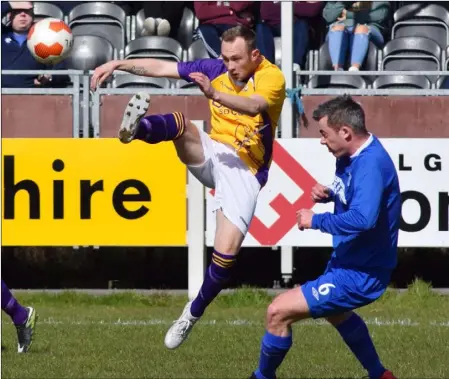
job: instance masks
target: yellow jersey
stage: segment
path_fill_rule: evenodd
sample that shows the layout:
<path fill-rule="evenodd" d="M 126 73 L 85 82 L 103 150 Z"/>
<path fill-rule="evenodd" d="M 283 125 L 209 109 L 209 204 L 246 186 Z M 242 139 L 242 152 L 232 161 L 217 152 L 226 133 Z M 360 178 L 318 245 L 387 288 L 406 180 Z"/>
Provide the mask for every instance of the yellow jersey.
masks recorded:
<path fill-rule="evenodd" d="M 220 59 L 204 59 L 191 62 L 178 62 L 178 71 L 181 78 L 191 82 L 189 75 L 194 72 L 200 72 L 208 76 L 213 87 L 219 92 L 246 97 L 257 95 L 262 97 L 268 102 L 268 109 L 256 116 L 245 115 L 230 109 L 214 101 L 209 100 L 211 115 L 211 128 L 210 137 L 215 140 L 231 146 L 235 148 L 240 157 L 256 176 L 262 186 L 266 183 L 268 176 L 268 171 L 271 164 L 274 140 L 278 122 L 286 95 L 284 76 L 279 68 L 264 58 L 252 77 L 247 81 L 244 87 L 237 86 L 229 76 L 224 62 Z"/>

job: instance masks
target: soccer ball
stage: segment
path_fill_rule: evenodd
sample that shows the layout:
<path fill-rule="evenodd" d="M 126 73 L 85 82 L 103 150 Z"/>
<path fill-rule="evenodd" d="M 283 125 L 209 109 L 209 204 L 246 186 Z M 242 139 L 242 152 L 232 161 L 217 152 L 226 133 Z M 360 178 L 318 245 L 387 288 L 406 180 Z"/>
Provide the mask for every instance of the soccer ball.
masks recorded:
<path fill-rule="evenodd" d="M 55 18 L 46 18 L 39 21 L 32 26 L 28 33 L 27 40 L 27 46 L 33 57 L 39 62 L 43 64 L 52 65 L 56 64 L 67 58 L 71 51 L 73 44 L 73 35 L 71 30 L 67 24 L 63 21 Z"/>

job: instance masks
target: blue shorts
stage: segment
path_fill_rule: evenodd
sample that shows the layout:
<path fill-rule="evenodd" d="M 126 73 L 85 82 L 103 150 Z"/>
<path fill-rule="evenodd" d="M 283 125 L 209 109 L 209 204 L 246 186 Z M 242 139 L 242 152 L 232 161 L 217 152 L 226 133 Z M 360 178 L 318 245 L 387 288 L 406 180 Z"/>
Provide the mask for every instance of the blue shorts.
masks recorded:
<path fill-rule="evenodd" d="M 366 272 L 340 267 L 335 267 L 331 261 L 328 265 L 323 275 L 312 281 L 307 282 L 301 286 L 302 291 L 307 301 L 311 316 L 314 318 L 326 317 L 347 312 L 368 305 L 380 297 L 385 291 L 390 281 L 391 271 L 385 271 L 380 273 Z"/>

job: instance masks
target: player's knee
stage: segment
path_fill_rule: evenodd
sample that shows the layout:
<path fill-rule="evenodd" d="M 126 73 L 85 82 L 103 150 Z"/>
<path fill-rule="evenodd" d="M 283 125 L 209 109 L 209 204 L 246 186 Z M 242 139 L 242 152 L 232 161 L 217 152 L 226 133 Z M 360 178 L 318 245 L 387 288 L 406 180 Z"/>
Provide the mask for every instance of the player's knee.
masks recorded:
<path fill-rule="evenodd" d="M 268 306 L 266 318 L 267 320 L 267 325 L 269 329 L 278 327 L 288 323 L 288 314 L 285 309 L 280 303 L 275 300 Z"/>

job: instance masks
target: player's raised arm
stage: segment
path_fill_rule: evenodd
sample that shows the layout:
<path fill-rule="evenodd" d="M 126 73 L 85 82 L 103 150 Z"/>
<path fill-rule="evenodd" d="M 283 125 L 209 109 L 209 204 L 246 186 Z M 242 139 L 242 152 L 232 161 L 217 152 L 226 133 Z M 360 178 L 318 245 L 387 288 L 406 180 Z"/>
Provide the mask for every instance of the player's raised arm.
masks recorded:
<path fill-rule="evenodd" d="M 96 68 L 91 79 L 91 89 L 95 90 L 99 86 L 109 77 L 112 75 L 115 70 L 119 70 L 142 76 L 155 77 L 162 77 L 178 79 L 180 78 L 178 70 L 178 63 L 169 61 L 147 58 L 143 59 L 115 60 L 106 63 Z"/>

